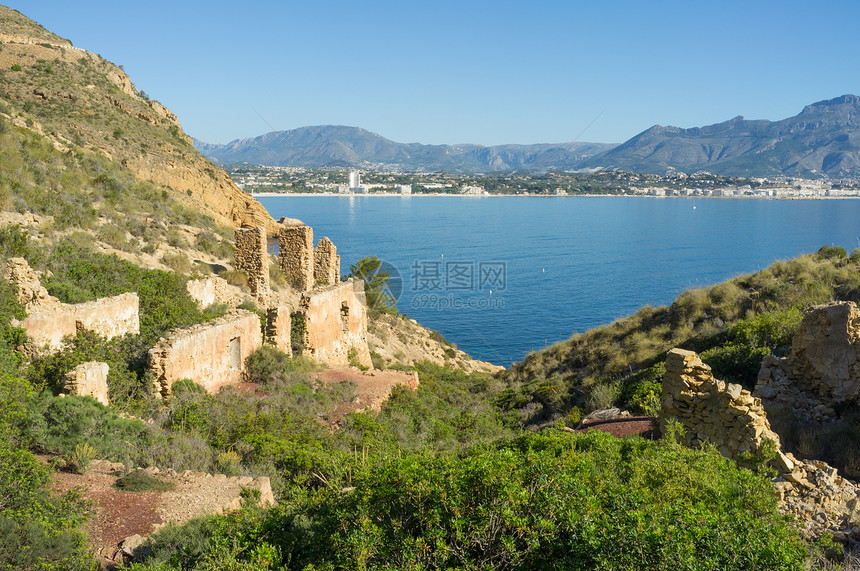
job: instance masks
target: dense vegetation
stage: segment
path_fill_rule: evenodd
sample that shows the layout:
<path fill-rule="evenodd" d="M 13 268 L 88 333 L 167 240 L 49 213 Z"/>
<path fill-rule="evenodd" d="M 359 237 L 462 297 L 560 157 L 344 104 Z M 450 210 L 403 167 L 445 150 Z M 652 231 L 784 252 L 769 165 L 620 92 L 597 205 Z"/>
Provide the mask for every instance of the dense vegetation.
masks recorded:
<path fill-rule="evenodd" d="M 137 569 L 509 568 L 570 568 L 799 569 L 809 550 L 778 512 L 766 475 L 735 467 L 712 449 L 687 450 L 670 437 L 656 443 L 638 439 L 616 440 L 601 434 L 572 435 L 552 427 L 535 433 L 537 409 L 556 408 L 544 423 L 569 420 L 568 397 L 548 380 L 498 379 L 425 363 L 419 365 L 420 388 L 395 390 L 379 413 L 354 413 L 342 419 L 333 416 L 334 403 L 352 401 L 355 388 L 349 383 L 321 385 L 312 365 L 266 347 L 249 357 L 247 370 L 260 389 L 251 395 L 229 390 L 211 396 L 191 381 L 176 382 L 173 398 L 165 405 L 147 398 L 147 380 L 140 366 L 141 349 L 167 328 L 207 319 L 185 296 L 182 276 L 139 268 L 66 239 L 51 247 L 37 247 L 14 227 L 0 233 L 1 256 L 24 255 L 54 272 L 45 282 L 51 292 L 71 302 L 135 289 L 141 296 L 141 335 L 109 342 L 80 333 L 62 353 L 23 363 L 13 348 L 22 341 L 22 332 L 8 326 L 11 316 L 22 316 L 9 287 L 0 288 L 2 395 L 10 395 L 4 408 L 5 444 L 23 466 L 35 465 L 28 449 L 66 457 L 69 469 L 84 469 L 91 455 L 121 461 L 129 465 L 271 476 L 280 504 L 276 509 L 249 507 L 229 516 L 206 518 L 163 530 L 153 538 L 151 554 L 135 565 Z M 783 347 L 800 316 L 796 302 L 783 309 L 746 313 L 700 339 L 717 339 L 709 356 L 716 369 L 723 361 L 727 377 L 754 349 Z M 31 537 L 9 528 L 10 535 L 33 546 L 27 553 L 54 566 L 87 566 L 79 525 L 84 513 L 73 497 L 50 500 L 43 479 L 36 479 L 27 509 L 40 510 L 38 501 L 60 502 L 43 528 Z M 94 357 L 111 363 L 110 391 L 117 407 L 106 408 L 92 399 L 55 396 L 62 375 L 77 363 Z M 616 401 L 649 405 L 662 372 L 656 356 L 618 382 Z M 848 284 L 843 272 L 855 271 L 856 260 L 825 251 L 797 262 L 833 276 L 832 284 Z M 63 550 L 49 549 L 39 537 L 61 537 Z M 132 411 L 149 422 L 120 417 L 115 408 Z M 0 485 L 14 481 L 14 468 L 0 475 Z M 701 308 L 729 316 L 727 305 Z M 733 347 L 743 347 L 737 359 Z"/>

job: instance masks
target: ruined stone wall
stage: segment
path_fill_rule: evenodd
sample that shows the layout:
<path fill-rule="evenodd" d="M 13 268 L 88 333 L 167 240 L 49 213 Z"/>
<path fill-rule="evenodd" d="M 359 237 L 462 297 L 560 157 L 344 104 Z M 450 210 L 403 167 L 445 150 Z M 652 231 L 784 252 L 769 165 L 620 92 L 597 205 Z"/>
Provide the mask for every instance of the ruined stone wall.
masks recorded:
<path fill-rule="evenodd" d="M 160 339 L 156 346 L 149 351 L 149 369 L 155 377 L 155 392 L 165 397 L 170 395 L 173 383 L 180 379 L 190 379 L 212 392 L 223 386 L 240 382 L 243 374 L 245 359 L 262 345 L 262 333 L 258 316 L 246 310 L 239 309 L 232 313 L 212 321 L 185 329 L 173 331 L 168 337 Z"/>
<path fill-rule="evenodd" d="M 126 334 L 139 334 L 139 299 L 136 293 L 126 293 L 120 295 L 74 305 L 58 303 L 35 307 L 30 311 L 25 319 L 17 324 L 25 329 L 29 338 L 29 343 L 36 348 L 57 351 L 61 349 L 63 337 L 76 334 L 79 329 L 89 330 L 109 339 Z"/>
<path fill-rule="evenodd" d="M 50 296 L 47 291 L 41 284 L 37 275 L 32 269 L 24 258 L 10 258 L 7 262 L 4 272 L 4 279 L 16 289 L 16 300 L 29 310 L 35 306 L 60 303 L 57 298 Z"/>
<path fill-rule="evenodd" d="M 260 304 L 264 306 L 268 303 L 270 292 L 266 229 L 262 227 L 242 228 L 235 230 L 234 266 L 247 276 L 250 290 Z"/>
<path fill-rule="evenodd" d="M 65 393 L 81 396 L 91 396 L 100 402 L 105 405 L 109 405 L 107 378 L 109 371 L 109 367 L 107 363 L 94 362 L 86 362 L 79 365 L 65 375 L 65 383 L 63 388 Z"/>
<path fill-rule="evenodd" d="M 860 312 L 854 302 L 834 302 L 811 308 L 807 313 L 793 339 L 791 354 L 785 358 L 765 357 L 761 368 L 755 393 L 760 396 L 768 409 L 786 408 L 792 410 L 795 416 L 807 420 L 824 421 L 834 416 L 833 405 L 840 402 L 860 402 Z"/>
<path fill-rule="evenodd" d="M 302 292 L 312 289 L 314 285 L 314 263 L 315 259 L 313 243 L 313 231 L 311 227 L 303 225 L 299 226 L 285 226 L 280 229 L 279 236 L 279 246 L 280 250 L 279 261 L 280 266 L 288 281 L 293 287 Z"/>
<path fill-rule="evenodd" d="M 367 340 L 367 324 L 366 301 L 363 280 L 351 280 L 303 294 L 299 310 L 304 315 L 306 331 L 304 353 L 317 361 L 331 365 L 349 365 L 349 351 L 354 348 L 358 361 L 365 366 L 372 366 Z"/>
<path fill-rule="evenodd" d="M 336 252 L 336 247 L 329 238 L 325 237 L 319 240 L 317 247 L 314 250 L 314 277 L 316 284 L 331 285 L 338 283 L 340 280 L 340 257 Z"/>
<path fill-rule="evenodd" d="M 702 362 L 695 352 L 675 348 L 667 354 L 666 371 L 663 382 L 660 421 L 661 430 L 665 434 L 667 421 L 673 418 L 678 420 L 685 429 L 685 444 L 692 446 L 705 442 L 713 443 L 723 455 L 737 460 L 741 452 L 759 453 L 764 439 L 773 440 L 778 451 L 780 447 L 780 437 L 771 429 L 760 400 L 737 384 L 728 384 L 713 377 L 710 367 Z"/>
<path fill-rule="evenodd" d="M 186 281 L 186 288 L 189 294 L 198 304 L 202 309 L 216 303 L 225 303 L 231 310 L 236 308 L 241 302 L 240 297 L 225 279 L 215 276 L 193 280 Z"/>
<path fill-rule="evenodd" d="M 291 313 L 289 308 L 284 306 L 270 307 L 267 311 L 265 337 L 265 341 L 273 345 L 279 350 L 289 355 L 292 355 L 291 340 Z"/>
<path fill-rule="evenodd" d="M 76 334 L 79 329 L 89 330 L 109 339 L 126 334 L 139 334 L 139 300 L 136 293 L 128 293 L 73 305 L 61 303 L 54 297 L 49 296 L 35 273 L 23 258 L 12 258 L 7 263 L 4 273 L 4 278 L 15 287 L 18 301 L 24 304 L 28 315 L 23 321 L 13 320 L 13 325 L 25 328 L 29 339 L 28 343 L 33 350 L 57 351 L 61 349 L 63 337 Z"/>

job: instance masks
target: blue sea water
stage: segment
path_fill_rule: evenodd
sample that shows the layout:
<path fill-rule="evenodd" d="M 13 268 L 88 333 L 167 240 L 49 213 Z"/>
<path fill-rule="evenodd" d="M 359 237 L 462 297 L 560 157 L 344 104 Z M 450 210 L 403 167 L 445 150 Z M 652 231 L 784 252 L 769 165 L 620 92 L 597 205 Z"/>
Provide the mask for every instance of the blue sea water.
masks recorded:
<path fill-rule="evenodd" d="M 843 246 L 849 251 L 860 246 L 860 200 L 779 201 L 767 200 L 611 197 L 386 197 L 288 197 L 260 197 L 260 201 L 276 219 L 284 216 L 300 219 L 314 228 L 315 240 L 327 235 L 337 246 L 344 274 L 360 257 L 375 255 L 403 279 L 399 288 L 395 278 L 393 292 L 398 298 L 398 309 L 436 331 L 476 358 L 507 366 L 536 349 L 632 313 L 644 305 L 668 305 L 685 289 L 705 286 L 766 267 L 774 261 L 816 251 L 822 244 Z"/>

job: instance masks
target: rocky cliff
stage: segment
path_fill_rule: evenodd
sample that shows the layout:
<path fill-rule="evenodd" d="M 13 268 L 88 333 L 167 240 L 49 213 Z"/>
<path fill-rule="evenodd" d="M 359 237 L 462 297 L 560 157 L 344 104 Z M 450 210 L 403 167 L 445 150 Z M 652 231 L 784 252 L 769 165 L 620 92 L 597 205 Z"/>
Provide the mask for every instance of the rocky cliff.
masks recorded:
<path fill-rule="evenodd" d="M 153 101 L 136 88 L 122 68 L 97 55 L 73 46 L 69 41 L 52 34 L 16 11 L 0 6 L 0 114 L 19 128 L 50 139 L 59 152 L 94 151 L 121 165 L 138 178 L 156 183 L 182 203 L 212 217 L 217 223 L 232 226 L 265 226 L 273 236 L 278 226 L 257 201 L 236 187 L 225 173 L 194 150 L 191 138 L 184 133 L 176 115 L 159 102 Z"/>

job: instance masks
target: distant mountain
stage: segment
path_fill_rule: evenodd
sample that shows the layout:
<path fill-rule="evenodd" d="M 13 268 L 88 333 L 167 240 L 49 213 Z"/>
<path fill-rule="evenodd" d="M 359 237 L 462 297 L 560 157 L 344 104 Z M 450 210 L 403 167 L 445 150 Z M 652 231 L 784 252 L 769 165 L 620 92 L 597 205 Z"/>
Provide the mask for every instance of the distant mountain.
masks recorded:
<path fill-rule="evenodd" d="M 797 116 L 774 122 L 763 120 L 748 120 L 738 117 L 722 123 L 698 128 L 683 129 L 676 127 L 655 126 L 601 155 L 584 161 L 585 166 L 660 173 L 675 169 L 686 172 L 705 170 L 719 174 L 741 176 L 795 175 L 810 176 L 825 174 L 831 177 L 860 176 L 860 96 L 844 95 L 837 98 L 808 105 Z"/>
<path fill-rule="evenodd" d="M 557 169 L 600 168 L 659 173 L 675 170 L 691 173 L 700 170 L 735 176 L 766 176 L 781 175 L 818 176 L 825 174 L 831 177 L 860 176 L 860 96 L 845 95 L 837 98 L 808 105 L 797 116 L 778 121 L 734 119 L 714 125 L 688 129 L 656 125 L 620 145 L 588 143 L 483 146 L 477 145 L 433 145 L 397 143 L 361 128 L 340 126 L 320 126 L 273 132 L 251 139 L 237 140 L 224 145 L 214 145 L 195 140 L 195 147 L 204 155 L 221 164 L 247 163 L 314 167 L 329 166 L 391 167 L 421 170 L 441 169 L 458 172 L 484 172 L 521 169 Z"/>
<path fill-rule="evenodd" d="M 236 164 L 244 162 L 255 164 L 314 167 L 331 166 L 351 166 L 366 167 L 375 166 L 398 167 L 411 170 L 445 170 L 461 172 L 482 172 L 519 169 L 574 168 L 586 159 L 609 150 L 615 145 L 577 142 L 554 144 L 483 146 L 477 145 L 427 145 L 416 143 L 398 143 L 361 128 L 342 126 L 314 126 L 285 131 L 272 132 L 252 139 L 237 140 L 226 144 L 208 144 L 198 140 L 194 141 L 195 147 L 207 157 L 221 164 Z"/>

